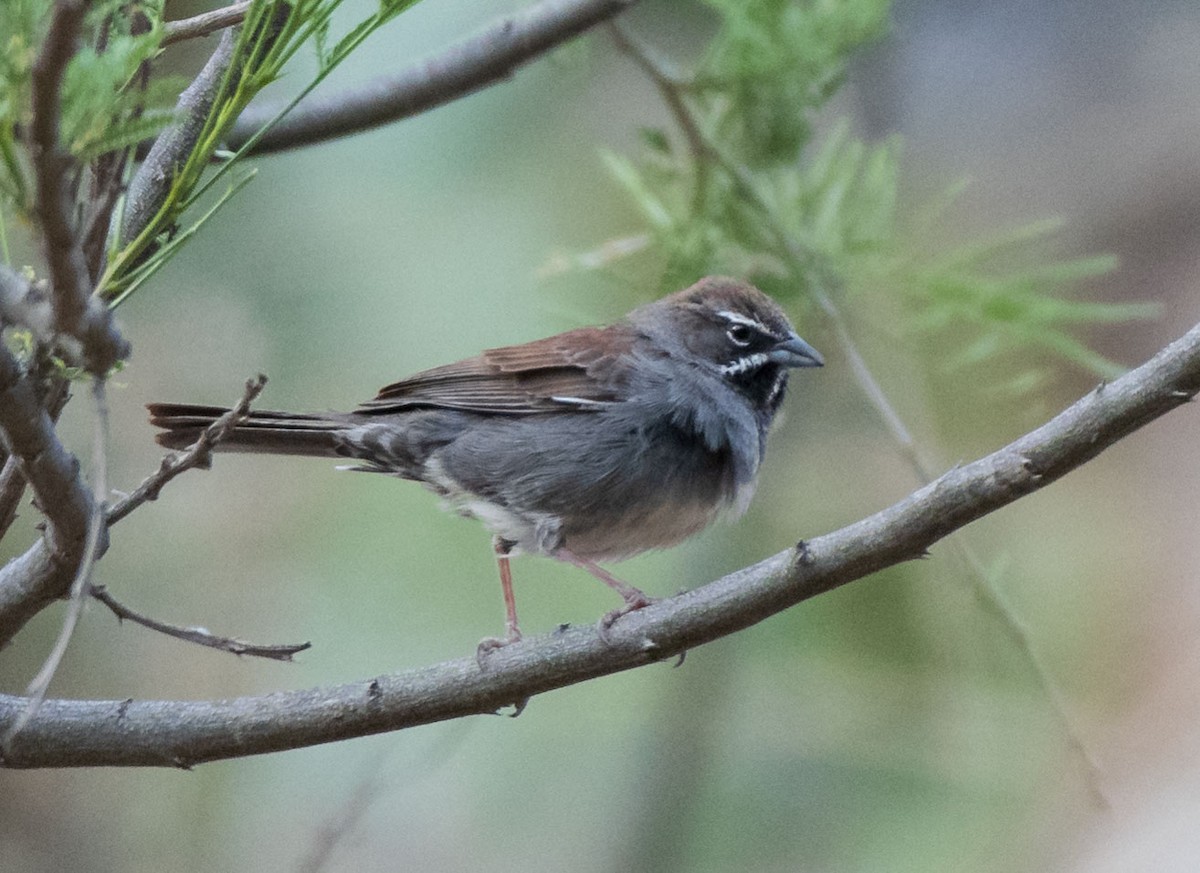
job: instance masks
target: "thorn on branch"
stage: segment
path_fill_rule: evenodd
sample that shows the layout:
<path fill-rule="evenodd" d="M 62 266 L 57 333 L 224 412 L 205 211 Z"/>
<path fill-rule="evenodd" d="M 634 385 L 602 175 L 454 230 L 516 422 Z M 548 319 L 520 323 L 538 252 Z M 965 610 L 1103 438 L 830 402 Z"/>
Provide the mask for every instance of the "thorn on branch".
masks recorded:
<path fill-rule="evenodd" d="M 1029 475 L 1033 483 L 1037 483 L 1045 476 L 1038 467 L 1035 461 L 1029 456 L 1023 456 L 1021 459 L 1021 466 Z"/>
<path fill-rule="evenodd" d="M 651 660 L 656 661 L 662 659 L 662 647 L 659 642 L 650 637 L 645 637 L 641 642 L 641 651 Z"/>

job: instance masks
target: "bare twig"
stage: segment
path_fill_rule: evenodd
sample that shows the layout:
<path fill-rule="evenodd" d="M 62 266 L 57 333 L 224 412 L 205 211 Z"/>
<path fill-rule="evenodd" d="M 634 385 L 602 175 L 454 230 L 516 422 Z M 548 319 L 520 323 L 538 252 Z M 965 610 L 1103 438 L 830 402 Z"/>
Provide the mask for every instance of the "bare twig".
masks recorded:
<path fill-rule="evenodd" d="M 163 486 L 180 474 L 198 466 L 209 466 L 213 447 L 248 416 L 251 403 L 260 395 L 268 380 L 265 375 L 260 374 L 255 378 L 247 380 L 243 394 L 239 402 L 205 429 L 195 443 L 183 452 L 170 454 L 164 457 L 158 470 L 147 478 L 128 495 L 114 504 L 108 512 L 108 525 L 114 525 L 144 503 L 156 500 Z"/>
<path fill-rule="evenodd" d="M 329 95 L 308 98 L 257 141 L 250 151 L 256 154 L 280 151 L 352 134 L 415 115 L 463 96 L 508 77 L 520 67 L 570 39 L 632 6 L 637 0 L 546 0 L 498 21 L 478 33 L 395 75 L 380 77 L 358 87 Z M 228 135 L 229 147 L 237 150 L 279 113 L 281 104 L 248 107 Z"/>
<path fill-rule="evenodd" d="M 189 767 L 201 762 L 301 747 L 492 711 L 533 695 L 667 658 L 752 625 L 795 604 L 891 566 L 925 556 L 935 543 L 963 526 L 1044 487 L 1082 465 L 1130 433 L 1188 402 L 1200 391 L 1200 328 L 1199 324 L 1144 365 L 1091 392 L 1049 422 L 983 459 L 953 469 L 889 508 L 838 531 L 812 539 L 726 577 L 625 616 L 601 639 L 596 627 L 579 627 L 523 640 L 490 654 L 486 672 L 479 669 L 474 654 L 449 662 L 340 686 L 218 701 L 115 701 L 49 700 L 12 745 L 0 765 L 21 768 L 112 765 Z M 0 728 L 12 723 L 25 706 L 25 699 L 0 694 Z"/>
<path fill-rule="evenodd" d="M 79 479 L 77 460 L 64 449 L 54 433 L 52 417 L 41 405 L 15 359 L 0 345 L 0 434 L 18 459 L 20 471 L 33 488 L 36 499 L 52 522 L 45 536 L 21 556 L 0 568 L 0 647 L 13 637 L 31 618 L 48 605 L 67 594 L 84 545 L 92 503 L 90 495 Z M 165 483 L 181 473 L 204 462 L 213 443 L 232 424 L 222 425 L 219 419 L 193 448 L 181 454 L 168 456 L 159 470 L 111 508 L 97 548 L 98 556 L 108 547 L 107 527 L 124 518 L 138 506 L 154 498 Z M 266 378 L 261 376 L 249 382 L 243 403 L 248 404 L 261 390 Z M 245 407 L 240 403 L 232 412 Z"/>
<path fill-rule="evenodd" d="M 100 378 L 129 353 L 129 345 L 116 330 L 107 307 L 91 297 L 91 280 L 73 218 L 74 200 L 68 178 L 76 163 L 59 142 L 60 92 L 65 69 L 78 47 L 80 29 L 89 4 L 84 0 L 56 0 L 47 35 L 32 70 L 31 85 L 33 113 L 30 128 L 30 146 L 36 178 L 37 210 L 52 287 L 51 298 L 57 330 L 80 341 L 84 366 Z"/>
<path fill-rule="evenodd" d="M 31 681 L 27 689 L 28 705 L 0 740 L 0 749 L 6 748 L 36 714 L 42 703 L 70 642 L 86 601 L 90 577 L 97 554 L 97 547 L 105 521 L 104 500 L 108 490 L 107 479 L 107 443 L 108 415 L 104 380 L 98 377 L 93 383 L 93 391 L 95 424 L 93 439 L 93 507 L 84 549 L 70 589 L 69 603 L 60 632 L 52 649 L 35 678 Z"/>
<path fill-rule="evenodd" d="M 212 449 L 249 415 L 250 405 L 261 393 L 267 382 L 267 376 L 260 374 L 246 382 L 243 394 L 237 404 L 206 428 L 194 444 L 184 451 L 165 456 L 158 470 L 146 479 L 131 493 L 112 506 L 107 515 L 108 525 L 113 525 L 147 502 L 155 500 L 166 484 L 187 470 L 210 465 Z M 185 641 L 235 654 L 285 661 L 292 661 L 292 656 L 311 647 L 311 643 L 268 645 L 255 644 L 234 638 L 216 635 L 204 628 L 179 626 L 157 620 L 139 613 L 119 602 L 102 586 L 92 586 L 89 594 L 107 607 L 121 620 L 129 620 L 148 629 Z"/>
<path fill-rule="evenodd" d="M 207 36 L 217 31 L 235 26 L 243 21 L 251 5 L 251 0 L 242 0 L 225 7 L 196 15 L 190 18 L 165 22 L 163 26 L 163 37 L 161 42 L 163 46 L 190 39 Z"/>
<path fill-rule="evenodd" d="M 105 586 L 92 585 L 89 589 L 90 596 L 103 604 L 121 621 L 127 620 L 146 628 L 180 640 L 238 655 L 243 655 L 290 662 L 295 654 L 311 648 L 311 643 L 267 645 L 256 644 L 230 637 L 222 637 L 200 627 L 187 627 L 165 623 L 139 613 L 119 602 L 110 594 Z"/>
<path fill-rule="evenodd" d="M 655 86 L 683 134 L 693 161 L 695 178 L 693 202 L 699 207 L 705 191 L 710 166 L 717 159 L 698 123 L 686 103 L 684 93 L 687 82 L 670 64 L 651 47 L 642 43 L 635 38 L 616 20 L 607 25 L 609 34 L 617 48 L 625 54 L 638 65 Z"/>

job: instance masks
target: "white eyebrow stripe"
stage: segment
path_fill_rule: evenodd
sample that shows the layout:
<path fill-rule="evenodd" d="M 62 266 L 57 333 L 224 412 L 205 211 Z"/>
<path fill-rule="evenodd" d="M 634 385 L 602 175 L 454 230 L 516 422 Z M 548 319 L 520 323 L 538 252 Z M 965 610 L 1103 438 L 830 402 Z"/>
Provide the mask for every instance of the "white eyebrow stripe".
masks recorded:
<path fill-rule="evenodd" d="M 737 375 L 760 367 L 769 362 L 769 356 L 765 353 L 756 353 L 751 355 L 740 358 L 720 368 L 720 372 L 724 375 L 729 376 Z"/>
<path fill-rule="evenodd" d="M 771 336 L 773 333 L 760 322 L 750 317 L 731 311 L 723 310 L 715 313 L 730 322 L 754 328 L 764 334 Z"/>

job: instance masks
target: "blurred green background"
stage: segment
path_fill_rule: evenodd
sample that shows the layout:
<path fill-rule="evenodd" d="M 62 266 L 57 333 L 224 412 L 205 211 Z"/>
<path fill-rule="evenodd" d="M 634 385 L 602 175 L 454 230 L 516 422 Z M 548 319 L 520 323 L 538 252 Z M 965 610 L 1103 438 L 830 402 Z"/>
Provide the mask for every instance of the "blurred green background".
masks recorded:
<path fill-rule="evenodd" d="M 323 747 L 176 771 L 0 772 L 0 871 L 398 870 L 402 869 L 886 871 L 1194 870 L 1200 854 L 1200 597 L 1195 582 L 1200 468 L 1194 411 L 1184 409 L 1140 432 L 1059 484 L 973 526 L 966 535 L 1027 627 L 1094 759 L 1109 808 L 1098 806 L 1054 708 L 1000 622 L 977 603 L 955 550 L 943 543 L 929 560 L 853 584 L 689 655 L 682 669 L 659 665 L 537 697 L 518 719 L 482 717 Z M 258 179 L 119 315 L 136 353 L 112 391 L 112 483 L 131 489 L 161 458 L 141 407 L 150 400 L 231 403 L 249 374 L 270 374 L 263 408 L 348 408 L 396 377 L 488 348 L 613 319 L 647 296 L 610 273 L 544 274 L 553 257 L 641 230 L 641 219 L 605 171 L 597 150 L 633 151 L 638 125 L 665 123 L 655 90 L 600 36 L 560 51 L 502 85 L 384 130 L 257 161 Z M 973 181 L 940 228 L 946 247 L 977 233 L 1047 215 L 1067 217 L 1062 254 L 1118 253 L 1121 270 L 1085 290 L 1099 300 L 1162 302 L 1161 320 L 1093 331 L 1087 338 L 1108 357 L 1133 366 L 1196 322 L 1200 255 L 1200 10 L 1192 0 L 897 1 L 891 38 L 863 54 L 825 124 L 847 115 L 866 137 L 902 132 L 910 209 L 964 176 Z M 343 682 L 468 654 L 503 625 L 488 536 L 411 483 L 340 473 L 321 461 L 220 456 L 212 472 L 187 474 L 117 529 L 97 577 L 127 604 L 156 617 L 262 642 L 314 642 L 292 666 L 231 657 L 119 625 L 102 607 L 89 609 L 51 692 L 58 697 L 211 698 Z M 811 315 L 799 331 L 830 359 L 823 372 L 799 372 L 750 513 L 677 549 L 620 564 L 619 576 L 665 596 L 877 511 L 912 490 L 911 475 L 857 388 L 829 327 Z M 857 339 L 927 452 L 945 466 L 1001 446 L 1093 386 L 1095 378 L 1064 366 L 1051 388 L 1013 403 L 939 369 L 869 312 L 853 312 Z M 517 5 L 428 0 L 380 33 L 330 84 L 334 87 L 398 68 Z M 614 605 L 610 592 L 572 568 L 524 558 L 513 569 L 526 632 L 592 621 Z M 699 3 L 643 2 L 626 22 L 684 62 L 708 39 L 715 21 Z M 2 688 L 18 692 L 42 663 L 62 619 L 53 608 L 24 631 L 0 658 Z M 65 434 L 86 453 L 88 408 L 70 406 Z M 183 73 L 201 63 L 207 44 L 169 50 Z M 29 542 L 30 511 L 0 557 Z M 170 2 L 173 19 L 208 7 Z"/>

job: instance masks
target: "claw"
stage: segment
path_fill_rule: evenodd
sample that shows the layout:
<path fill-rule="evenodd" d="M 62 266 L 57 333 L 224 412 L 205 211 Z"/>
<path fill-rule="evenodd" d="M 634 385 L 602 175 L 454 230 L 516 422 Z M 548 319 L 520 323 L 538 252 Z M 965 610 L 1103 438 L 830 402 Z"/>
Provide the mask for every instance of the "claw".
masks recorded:
<path fill-rule="evenodd" d="M 654 598 L 636 589 L 632 589 L 630 594 L 625 599 L 625 604 L 621 607 L 611 611 L 603 616 L 598 623 L 597 628 L 601 639 L 606 643 L 611 642 L 611 628 L 618 619 L 625 615 L 643 608 L 657 602 L 660 598 Z"/>

